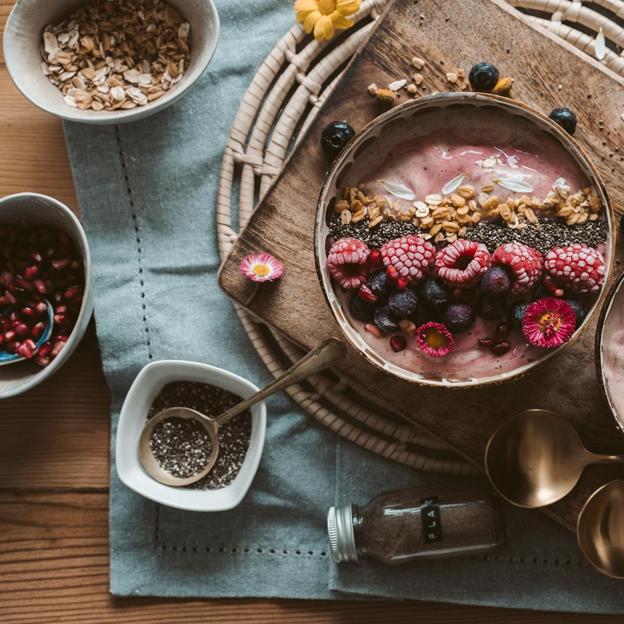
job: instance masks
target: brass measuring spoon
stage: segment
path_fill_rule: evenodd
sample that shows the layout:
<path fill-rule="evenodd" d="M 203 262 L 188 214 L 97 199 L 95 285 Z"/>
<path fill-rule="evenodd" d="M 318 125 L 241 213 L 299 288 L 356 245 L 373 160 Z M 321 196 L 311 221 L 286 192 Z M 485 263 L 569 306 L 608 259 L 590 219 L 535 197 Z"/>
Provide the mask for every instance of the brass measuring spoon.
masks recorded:
<path fill-rule="evenodd" d="M 624 456 L 596 454 L 586 449 L 572 424 L 564 417 L 556 413 L 540 409 L 531 409 L 516 415 L 501 425 L 490 438 L 485 453 L 485 469 L 490 482 L 499 494 L 510 503 L 522 508 L 536 508 L 552 504 L 566 496 L 575 486 L 586 466 L 595 463 L 624 463 Z"/>
<path fill-rule="evenodd" d="M 324 342 L 297 362 L 289 369 L 265 388 L 218 416 L 206 415 L 187 407 L 172 407 L 155 414 L 145 425 L 140 437 L 138 451 L 140 461 L 147 473 L 153 478 L 163 484 L 178 487 L 192 484 L 206 476 L 212 469 L 217 460 L 219 452 L 219 428 L 236 416 L 280 390 L 305 379 L 327 368 L 346 354 L 346 345 L 337 339 L 333 338 Z M 202 426 L 210 438 L 211 448 L 209 459 L 204 468 L 198 473 L 186 478 L 176 477 L 162 468 L 156 459 L 149 444 L 154 428 L 160 423 L 171 418 L 179 418 L 193 420 Z"/>
<path fill-rule="evenodd" d="M 624 480 L 614 480 L 604 485 L 593 493 L 582 508 L 577 521 L 577 539 L 580 549 L 591 564 L 601 573 L 613 578 L 624 579 Z"/>

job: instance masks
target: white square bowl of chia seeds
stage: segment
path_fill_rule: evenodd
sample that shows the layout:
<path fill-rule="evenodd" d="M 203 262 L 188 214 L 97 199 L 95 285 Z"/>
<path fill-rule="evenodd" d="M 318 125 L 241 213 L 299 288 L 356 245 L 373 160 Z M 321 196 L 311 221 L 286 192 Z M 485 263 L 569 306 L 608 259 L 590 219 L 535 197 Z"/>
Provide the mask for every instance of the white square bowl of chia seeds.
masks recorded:
<path fill-rule="evenodd" d="M 215 465 L 208 475 L 190 486 L 174 487 L 160 483 L 146 473 L 139 458 L 139 441 L 146 422 L 156 413 L 171 407 L 187 407 L 212 416 L 216 416 L 259 390 L 254 384 L 228 371 L 205 364 L 186 361 L 164 360 L 150 363 L 142 369 L 132 384 L 122 407 L 116 437 L 116 467 L 119 478 L 126 486 L 149 499 L 168 506 L 185 510 L 211 512 L 228 510 L 237 506 L 245 496 L 255 476 L 263 450 L 266 426 L 266 405 L 259 403 L 246 412 L 234 418 L 219 429 L 219 455 Z M 201 447 L 206 442 L 198 431 L 176 419 L 170 419 L 154 428 L 150 444 L 155 457 L 162 467 L 177 477 L 199 472 L 206 450 Z"/>

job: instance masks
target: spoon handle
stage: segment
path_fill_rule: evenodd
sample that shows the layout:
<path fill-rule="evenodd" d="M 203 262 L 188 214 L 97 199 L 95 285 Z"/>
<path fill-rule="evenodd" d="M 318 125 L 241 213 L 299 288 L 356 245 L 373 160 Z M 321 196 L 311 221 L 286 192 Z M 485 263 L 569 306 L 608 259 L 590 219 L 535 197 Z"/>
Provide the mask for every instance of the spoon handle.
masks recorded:
<path fill-rule="evenodd" d="M 624 463 L 624 455 L 618 455 L 598 454 L 594 454 L 592 459 L 593 463 L 613 463 L 615 464 Z"/>
<path fill-rule="evenodd" d="M 222 426 L 232 418 L 278 391 L 307 378 L 327 368 L 346 354 L 346 345 L 336 338 L 331 338 L 320 345 L 302 358 L 283 374 L 266 387 L 242 402 L 236 405 L 216 418 L 218 425 Z"/>

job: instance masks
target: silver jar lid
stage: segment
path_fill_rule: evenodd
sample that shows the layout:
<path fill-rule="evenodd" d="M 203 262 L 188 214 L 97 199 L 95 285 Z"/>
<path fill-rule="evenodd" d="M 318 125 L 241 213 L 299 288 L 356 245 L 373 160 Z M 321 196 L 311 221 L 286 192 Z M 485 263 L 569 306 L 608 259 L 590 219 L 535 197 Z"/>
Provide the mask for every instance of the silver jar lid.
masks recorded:
<path fill-rule="evenodd" d="M 353 524 L 352 507 L 351 504 L 339 507 L 330 507 L 327 516 L 327 527 L 332 558 L 337 563 L 349 561 L 358 561 L 358 555 L 356 545 Z"/>

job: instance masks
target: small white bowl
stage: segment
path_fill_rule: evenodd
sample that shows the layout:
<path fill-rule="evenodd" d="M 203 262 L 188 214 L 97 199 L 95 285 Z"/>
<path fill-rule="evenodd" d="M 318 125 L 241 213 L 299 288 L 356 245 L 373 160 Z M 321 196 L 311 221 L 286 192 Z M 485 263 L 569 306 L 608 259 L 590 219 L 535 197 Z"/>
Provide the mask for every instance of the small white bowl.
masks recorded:
<path fill-rule="evenodd" d="M 91 265 L 90 254 L 86 235 L 78 219 L 69 208 L 57 200 L 47 196 L 34 193 L 22 193 L 0 198 L 0 225 L 25 225 L 48 226 L 61 229 L 69 236 L 82 257 L 84 268 L 84 295 L 79 316 L 67 342 L 57 357 L 46 368 L 40 368 L 33 363 L 23 362 L 0 367 L 0 399 L 8 398 L 23 393 L 41 383 L 57 371 L 67 360 L 77 347 L 87 328 L 93 312 L 93 303 L 91 285 Z"/>
<path fill-rule="evenodd" d="M 220 489 L 200 489 L 171 487 L 155 481 L 144 471 L 138 456 L 139 439 L 151 404 L 164 386 L 171 382 L 180 381 L 200 382 L 222 388 L 245 399 L 258 391 L 257 386 L 241 377 L 222 369 L 205 364 L 187 361 L 163 360 L 148 364 L 140 371 L 129 390 L 122 407 L 116 437 L 116 465 L 118 476 L 126 486 L 145 497 L 158 503 L 183 510 L 208 512 L 223 511 L 236 507 L 245 496 L 256 474 L 264 446 L 266 427 L 266 407 L 263 402 L 251 407 L 252 430 L 248 450 L 238 475 L 230 485 Z"/>
<path fill-rule="evenodd" d="M 18 90 L 36 106 L 65 120 L 95 124 L 116 124 L 141 119 L 167 107 L 184 95 L 206 70 L 215 52 L 218 40 L 220 24 L 218 14 L 212 0 L 168 0 L 191 25 L 191 56 L 190 65 L 180 82 L 158 100 L 132 110 L 102 111 L 79 110 L 66 104 L 61 93 L 42 72 L 41 66 L 40 45 L 43 29 L 49 24 L 54 24 L 65 18 L 87 0 L 18 0 L 7 20 L 4 32 L 3 49 L 5 62 L 10 75 Z"/>

